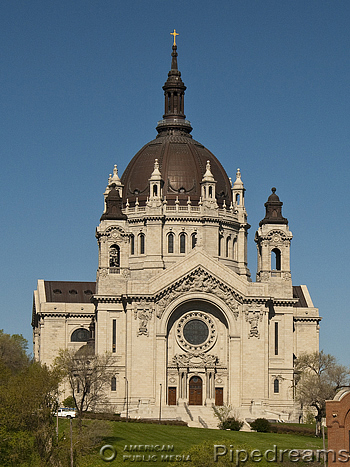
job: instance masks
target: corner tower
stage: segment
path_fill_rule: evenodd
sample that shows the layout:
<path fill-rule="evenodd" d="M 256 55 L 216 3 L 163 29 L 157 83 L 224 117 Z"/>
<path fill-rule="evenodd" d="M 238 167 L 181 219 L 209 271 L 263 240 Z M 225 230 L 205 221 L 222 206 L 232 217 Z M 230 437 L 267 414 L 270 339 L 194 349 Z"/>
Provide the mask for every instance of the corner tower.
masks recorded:
<path fill-rule="evenodd" d="M 288 227 L 288 220 L 282 216 L 282 203 L 276 193 L 276 188 L 272 188 L 272 193 L 265 204 L 266 212 L 264 219 L 260 221 L 258 230 L 255 236 L 255 241 L 257 244 L 258 255 L 257 278 L 257 282 L 268 282 L 286 284 L 290 289 L 291 281 L 290 258 L 290 245 L 292 238 L 292 234 Z"/>

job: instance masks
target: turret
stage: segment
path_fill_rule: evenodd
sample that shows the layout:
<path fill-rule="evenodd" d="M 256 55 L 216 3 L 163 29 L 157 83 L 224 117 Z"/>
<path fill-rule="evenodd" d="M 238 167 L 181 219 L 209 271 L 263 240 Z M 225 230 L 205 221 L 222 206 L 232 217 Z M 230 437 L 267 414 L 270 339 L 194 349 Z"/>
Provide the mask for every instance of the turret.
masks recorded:
<path fill-rule="evenodd" d="M 282 203 L 276 193 L 276 188 L 272 188 L 272 193 L 265 204 L 266 212 L 264 219 L 260 221 L 258 230 L 255 236 L 255 241 L 257 244 L 258 256 L 257 281 L 261 282 L 282 280 L 286 283 L 291 281 L 290 260 L 290 243 L 292 238 L 292 234 L 289 230 L 288 225 L 288 220 L 282 216 Z"/>
<path fill-rule="evenodd" d="M 148 205 L 154 207 L 161 206 L 162 200 L 162 192 L 163 182 L 159 168 L 159 164 L 158 159 L 155 159 L 154 165 L 154 169 L 149 180 L 149 193 L 150 193 Z"/>
<path fill-rule="evenodd" d="M 216 200 L 216 195 L 215 191 L 216 181 L 211 171 L 210 161 L 208 160 L 206 164 L 206 171 L 203 176 L 201 183 L 201 198 L 204 206 L 209 208 L 214 209 L 218 207 Z"/>

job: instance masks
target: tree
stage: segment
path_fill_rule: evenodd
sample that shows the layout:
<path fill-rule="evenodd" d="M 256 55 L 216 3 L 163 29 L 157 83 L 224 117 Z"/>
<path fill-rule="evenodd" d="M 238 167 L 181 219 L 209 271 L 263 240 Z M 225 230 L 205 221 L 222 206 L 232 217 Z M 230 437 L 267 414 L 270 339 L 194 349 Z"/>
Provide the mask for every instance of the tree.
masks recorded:
<path fill-rule="evenodd" d="M 104 403 L 106 399 L 105 389 L 110 382 L 113 375 L 113 370 L 112 366 L 113 358 L 111 354 L 107 353 L 103 355 L 95 355 L 89 345 L 85 345 L 76 352 L 71 349 L 61 350 L 55 362 L 56 368 L 61 371 L 62 375 L 68 382 L 71 389 L 73 398 L 80 417 L 82 413 L 99 405 Z"/>
<path fill-rule="evenodd" d="M 58 449 L 56 443 L 55 425 L 53 420 L 52 413 L 56 406 L 59 377 L 58 374 L 37 362 L 31 362 L 26 353 L 27 341 L 20 335 L 11 335 L 0 332 L 0 466 L 58 465 L 57 460 Z"/>
<path fill-rule="evenodd" d="M 303 406 L 313 407 L 316 411 L 316 434 L 319 435 L 322 418 L 326 416 L 326 405 L 325 401 L 333 399 L 338 389 L 349 385 L 349 369 L 342 365 L 338 364 L 336 359 L 333 355 L 325 354 L 321 351 L 308 354 L 306 353 L 300 355 L 296 361 L 294 384 L 295 384 L 296 398 Z"/>
<path fill-rule="evenodd" d="M 6 368 L 13 374 L 23 369 L 24 367 L 29 365 L 30 360 L 26 352 L 28 348 L 28 344 L 25 338 L 21 335 L 16 334 L 12 335 L 4 333 L 4 331 L 0 329 L 0 364 L 2 368 Z"/>

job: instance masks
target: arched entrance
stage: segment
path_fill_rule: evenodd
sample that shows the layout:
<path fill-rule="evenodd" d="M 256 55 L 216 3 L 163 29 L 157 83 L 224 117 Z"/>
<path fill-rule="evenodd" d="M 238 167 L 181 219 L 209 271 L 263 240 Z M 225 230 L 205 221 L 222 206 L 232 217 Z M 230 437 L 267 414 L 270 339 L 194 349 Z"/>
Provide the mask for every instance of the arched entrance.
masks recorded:
<path fill-rule="evenodd" d="M 202 405 L 202 380 L 200 377 L 196 376 L 192 376 L 189 382 L 189 405 Z"/>

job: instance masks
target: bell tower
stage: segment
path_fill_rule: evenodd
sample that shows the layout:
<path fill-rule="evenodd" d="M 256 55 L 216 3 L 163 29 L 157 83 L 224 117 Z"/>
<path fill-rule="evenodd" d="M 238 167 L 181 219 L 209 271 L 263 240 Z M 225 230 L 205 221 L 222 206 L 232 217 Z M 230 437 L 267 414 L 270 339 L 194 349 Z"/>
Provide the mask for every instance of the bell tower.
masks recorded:
<path fill-rule="evenodd" d="M 282 281 L 290 286 L 291 282 L 290 259 L 290 243 L 292 239 L 292 234 L 289 229 L 288 224 L 288 220 L 282 216 L 282 203 L 276 193 L 276 188 L 272 188 L 272 193 L 265 204 L 266 214 L 259 224 L 259 228 L 256 233 L 255 238 L 257 245 L 258 254 L 257 277 L 257 282 L 273 282 Z"/>

